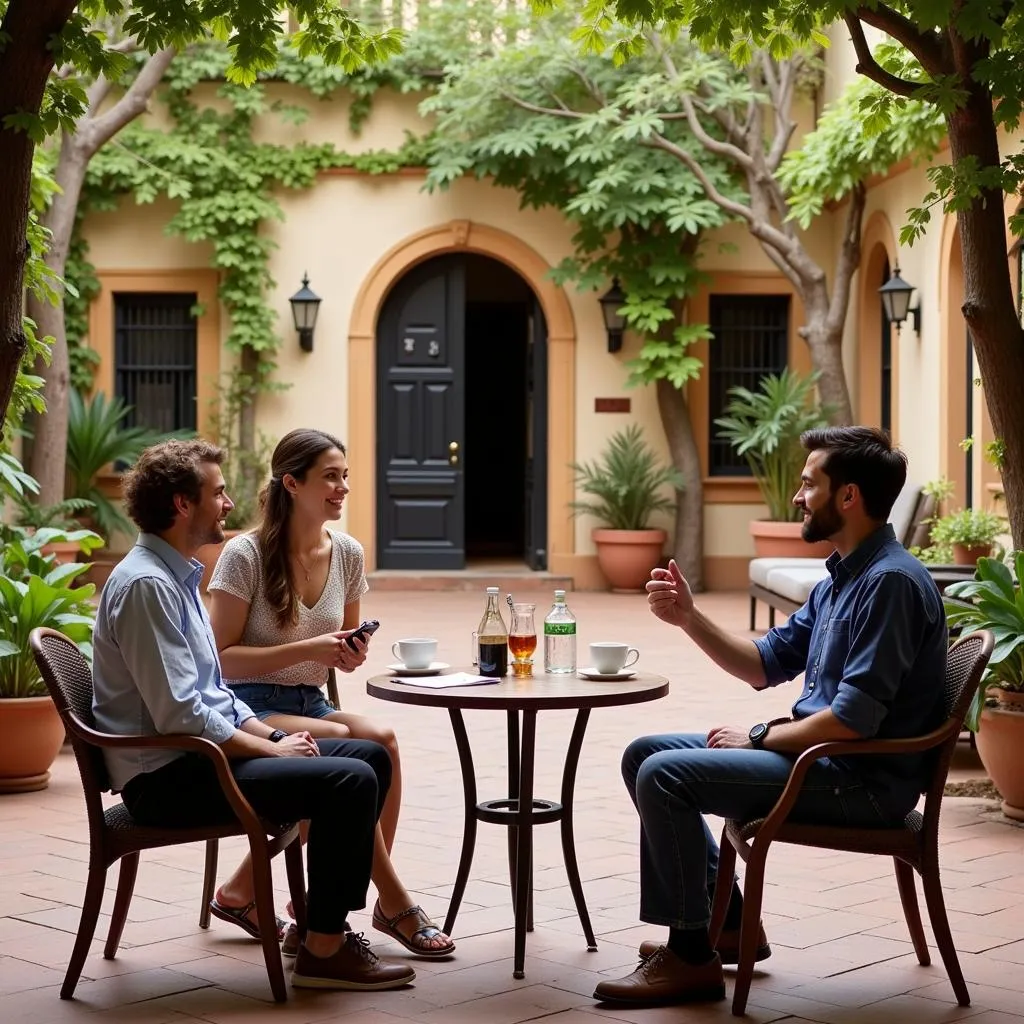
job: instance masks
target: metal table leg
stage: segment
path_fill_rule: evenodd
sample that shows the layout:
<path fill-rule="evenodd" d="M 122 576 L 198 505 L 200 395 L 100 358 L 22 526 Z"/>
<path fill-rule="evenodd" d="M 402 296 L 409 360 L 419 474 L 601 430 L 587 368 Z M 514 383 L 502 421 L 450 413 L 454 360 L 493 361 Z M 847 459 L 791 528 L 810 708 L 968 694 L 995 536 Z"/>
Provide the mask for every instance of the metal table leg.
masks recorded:
<path fill-rule="evenodd" d="M 520 742 L 519 711 L 509 710 L 507 714 L 508 782 L 508 796 L 510 804 L 518 801 L 520 789 Z M 508 827 L 508 852 L 511 896 L 514 908 L 516 899 L 517 883 L 517 826 L 511 823 Z M 531 871 L 530 882 L 530 895 L 527 918 L 527 931 L 532 933 L 534 926 L 534 906 L 532 876 Z"/>
<path fill-rule="evenodd" d="M 573 812 L 574 787 L 579 758 L 590 713 L 590 709 L 579 709 L 567 751 L 563 775 L 561 794 L 562 813 L 560 823 L 563 858 L 570 887 L 589 950 L 595 951 L 597 946 L 583 892 L 574 845 Z"/>
<path fill-rule="evenodd" d="M 515 904 L 514 979 L 524 979 L 526 935 L 531 890 L 534 770 L 537 711 L 533 710 L 523 710 L 518 810 L 516 815 L 517 849 Z"/>
<path fill-rule="evenodd" d="M 452 708 L 449 713 L 461 767 L 464 795 L 464 834 L 459 866 L 443 930 L 451 937 L 454 924 L 467 884 L 473 858 L 477 829 L 477 792 L 473 757 L 461 710 Z"/>

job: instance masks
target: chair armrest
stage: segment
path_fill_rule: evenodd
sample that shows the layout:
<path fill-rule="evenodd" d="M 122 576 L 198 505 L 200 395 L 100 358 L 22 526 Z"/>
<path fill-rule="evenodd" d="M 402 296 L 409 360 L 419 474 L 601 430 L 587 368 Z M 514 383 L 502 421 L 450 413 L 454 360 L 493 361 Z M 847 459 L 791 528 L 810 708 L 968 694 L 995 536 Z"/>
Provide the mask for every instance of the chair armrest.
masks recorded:
<path fill-rule="evenodd" d="M 184 734 L 163 734 L 154 736 L 109 734 L 95 729 L 73 717 L 73 728 L 86 743 L 103 748 L 165 749 L 196 753 L 210 760 L 213 764 L 219 784 L 230 806 L 248 833 L 258 832 L 261 836 L 265 834 L 265 830 L 258 816 L 240 790 L 230 768 L 229 760 L 219 745 L 203 737 Z"/>
<path fill-rule="evenodd" d="M 758 833 L 758 838 L 764 836 L 769 843 L 787 819 L 798 797 L 807 773 L 815 762 L 823 757 L 840 756 L 909 754 L 923 752 L 939 746 L 949 739 L 953 725 L 948 721 L 937 729 L 918 737 L 888 740 L 832 741 L 817 744 L 802 752 L 796 760 L 788 780 L 778 800 L 765 819 Z"/>

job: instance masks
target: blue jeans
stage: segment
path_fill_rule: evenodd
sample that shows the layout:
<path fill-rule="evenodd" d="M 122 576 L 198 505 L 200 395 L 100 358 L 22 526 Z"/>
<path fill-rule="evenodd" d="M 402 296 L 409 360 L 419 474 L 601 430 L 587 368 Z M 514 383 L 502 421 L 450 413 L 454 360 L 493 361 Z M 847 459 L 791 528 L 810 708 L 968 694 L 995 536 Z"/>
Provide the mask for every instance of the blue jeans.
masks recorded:
<path fill-rule="evenodd" d="M 766 815 L 781 795 L 792 769 L 794 757 L 770 751 L 745 749 L 708 749 L 704 734 L 667 734 L 637 738 L 625 749 L 621 764 L 624 781 L 638 811 L 641 827 L 640 847 L 641 921 L 681 929 L 706 928 L 710 921 L 710 898 L 718 870 L 718 847 L 702 815 L 707 813 L 729 819 L 752 820 Z M 823 758 L 811 766 L 789 820 L 841 826 L 879 827 L 901 821 L 903 815 L 884 811 L 877 798 L 853 773 Z"/>
<path fill-rule="evenodd" d="M 311 685 L 288 685 L 256 684 L 237 684 L 231 688 L 236 696 L 246 704 L 261 721 L 278 714 L 323 719 L 337 710 L 328 701 L 319 687 Z"/>

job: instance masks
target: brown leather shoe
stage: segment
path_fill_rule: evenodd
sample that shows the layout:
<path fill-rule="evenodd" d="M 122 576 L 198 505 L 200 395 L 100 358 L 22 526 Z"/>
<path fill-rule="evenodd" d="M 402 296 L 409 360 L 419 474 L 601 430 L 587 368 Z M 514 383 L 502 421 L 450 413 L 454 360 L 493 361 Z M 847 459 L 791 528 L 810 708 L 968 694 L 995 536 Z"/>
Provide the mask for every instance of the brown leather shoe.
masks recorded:
<path fill-rule="evenodd" d="M 281 953 L 283 957 L 296 958 L 300 945 L 299 935 L 296 924 L 293 922 L 287 926 L 281 946 Z"/>
<path fill-rule="evenodd" d="M 722 931 L 716 948 L 723 965 L 736 965 L 739 960 L 739 952 L 740 934 L 739 929 Z M 762 925 L 759 932 L 758 944 L 755 956 L 755 963 L 770 958 L 772 952 Z M 653 940 L 644 940 L 639 947 L 639 956 L 644 959 L 652 955 L 662 944 Z"/>
<path fill-rule="evenodd" d="M 648 957 L 641 962 L 633 973 L 623 979 L 602 981 L 595 989 L 594 998 L 600 1001 L 638 1006 L 655 1006 L 700 1001 L 722 1000 L 726 996 L 721 961 L 717 954 L 703 966 L 685 963 L 665 946 L 660 946 Z"/>
<path fill-rule="evenodd" d="M 337 952 L 329 957 L 316 957 L 310 953 L 304 944 L 300 945 L 296 958 L 292 981 L 294 987 L 353 990 L 385 990 L 404 986 L 415 980 L 415 971 L 407 965 L 385 963 L 373 953 L 362 933 L 347 932 Z"/>

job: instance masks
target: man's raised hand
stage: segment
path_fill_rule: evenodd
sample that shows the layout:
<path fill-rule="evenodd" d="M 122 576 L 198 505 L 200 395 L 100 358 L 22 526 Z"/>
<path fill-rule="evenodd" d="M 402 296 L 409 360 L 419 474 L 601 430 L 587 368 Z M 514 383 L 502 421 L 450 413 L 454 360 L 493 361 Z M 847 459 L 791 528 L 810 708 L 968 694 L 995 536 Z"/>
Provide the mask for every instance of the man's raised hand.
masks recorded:
<path fill-rule="evenodd" d="M 655 568 L 651 572 L 651 578 L 646 585 L 649 606 L 655 616 L 670 624 L 685 628 L 694 609 L 693 597 L 689 585 L 682 574 L 675 560 L 670 559 L 668 569 Z"/>

